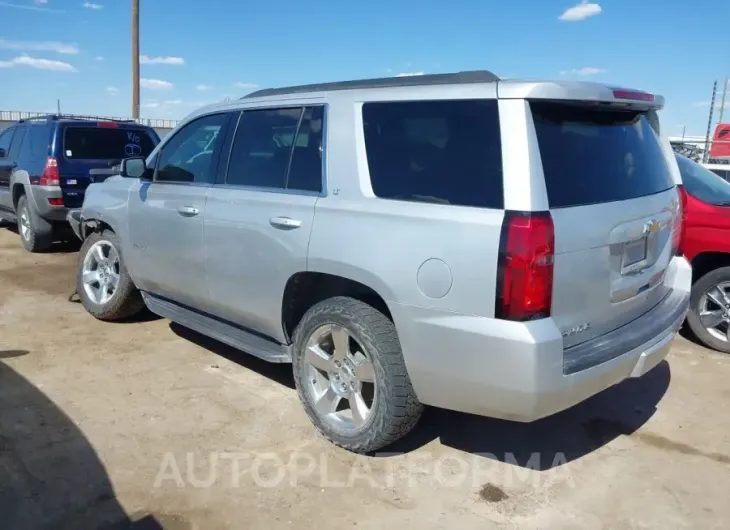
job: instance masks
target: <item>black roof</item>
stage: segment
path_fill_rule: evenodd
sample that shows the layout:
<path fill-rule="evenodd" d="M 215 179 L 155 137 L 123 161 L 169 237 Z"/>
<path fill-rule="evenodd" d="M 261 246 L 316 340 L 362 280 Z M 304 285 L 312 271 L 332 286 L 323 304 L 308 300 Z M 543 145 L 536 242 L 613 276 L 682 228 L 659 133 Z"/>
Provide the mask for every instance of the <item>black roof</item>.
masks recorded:
<path fill-rule="evenodd" d="M 323 83 L 276 88 L 261 89 L 246 95 L 240 99 L 249 98 L 312 92 L 392 87 L 439 85 L 496 82 L 500 78 L 490 71 L 480 70 L 478 71 L 466 71 L 454 73 L 418 75 L 357 80 Z"/>

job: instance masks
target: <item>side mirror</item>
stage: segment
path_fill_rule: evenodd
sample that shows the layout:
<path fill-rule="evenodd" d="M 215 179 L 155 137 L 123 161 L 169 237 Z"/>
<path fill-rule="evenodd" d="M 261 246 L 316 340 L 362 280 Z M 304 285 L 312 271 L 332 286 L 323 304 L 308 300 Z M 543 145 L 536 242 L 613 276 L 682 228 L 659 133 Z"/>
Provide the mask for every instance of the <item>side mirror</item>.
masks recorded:
<path fill-rule="evenodd" d="M 7 153 L 5 149 L 4 148 L 0 148 L 0 158 L 5 158 L 7 155 Z"/>
<path fill-rule="evenodd" d="M 121 176 L 132 178 L 142 178 L 147 174 L 147 169 L 145 159 L 140 157 L 122 159 L 120 171 Z"/>

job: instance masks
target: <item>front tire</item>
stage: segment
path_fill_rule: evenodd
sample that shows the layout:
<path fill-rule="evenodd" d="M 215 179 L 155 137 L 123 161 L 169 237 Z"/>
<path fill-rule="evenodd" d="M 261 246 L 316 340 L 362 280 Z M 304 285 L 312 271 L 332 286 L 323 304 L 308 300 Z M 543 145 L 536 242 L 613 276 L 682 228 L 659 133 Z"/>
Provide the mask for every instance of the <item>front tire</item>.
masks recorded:
<path fill-rule="evenodd" d="M 311 421 L 326 438 L 337 445 L 356 453 L 368 453 L 388 445 L 403 437 L 415 426 L 423 411 L 423 406 L 417 399 L 407 372 L 396 330 L 392 321 L 382 313 L 369 305 L 349 297 L 336 297 L 320 302 L 308 310 L 294 332 L 293 363 L 294 377 L 299 397 Z"/>
<path fill-rule="evenodd" d="M 77 276 L 77 293 L 84 308 L 97 319 L 107 321 L 116 321 L 128 319 L 140 313 L 145 307 L 144 301 L 132 280 L 124 264 L 119 241 L 115 233 L 106 229 L 103 233 L 94 232 L 85 240 L 79 253 Z"/>
<path fill-rule="evenodd" d="M 724 353 L 730 353 L 730 267 L 722 267 L 709 272 L 696 281 L 692 287 L 690 302 L 690 310 L 687 317 L 687 321 L 692 331 L 701 342 L 708 347 Z"/>
<path fill-rule="evenodd" d="M 48 250 L 52 244 L 52 235 L 53 233 L 51 225 L 44 220 L 40 218 L 31 211 L 26 195 L 22 195 L 19 200 L 16 211 L 18 230 L 23 247 L 28 251 L 34 253 L 38 253 Z"/>

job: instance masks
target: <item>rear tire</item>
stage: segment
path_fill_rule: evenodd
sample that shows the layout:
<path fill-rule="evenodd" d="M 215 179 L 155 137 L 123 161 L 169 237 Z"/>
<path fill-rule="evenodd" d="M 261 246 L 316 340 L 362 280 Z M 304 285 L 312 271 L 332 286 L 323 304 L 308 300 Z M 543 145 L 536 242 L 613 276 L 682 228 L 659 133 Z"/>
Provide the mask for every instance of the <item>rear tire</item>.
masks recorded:
<path fill-rule="evenodd" d="M 128 319 L 140 313 L 146 307 L 125 266 L 120 243 L 115 233 L 110 230 L 106 230 L 101 233 L 94 232 L 85 240 L 79 253 L 77 272 L 77 293 L 84 308 L 97 319 L 105 321 L 118 321 Z"/>
<path fill-rule="evenodd" d="M 395 327 L 392 321 L 378 310 L 358 300 L 346 297 L 335 297 L 320 302 L 308 310 L 294 332 L 293 363 L 294 378 L 299 397 L 311 421 L 326 438 L 335 444 L 353 452 L 368 453 L 388 445 L 403 437 L 416 425 L 424 408 L 415 395 L 405 364 Z M 312 348 L 319 348 L 320 355 L 312 356 Z"/>
<path fill-rule="evenodd" d="M 693 284 L 690 299 L 690 308 L 687 318 L 688 325 L 698 340 L 708 347 L 724 353 L 730 353 L 730 340 L 722 340 L 722 334 L 728 335 L 727 331 L 730 326 L 730 316 L 726 316 L 721 324 L 715 328 L 708 328 L 706 325 L 709 321 L 706 315 L 703 322 L 700 316 L 702 312 L 722 312 L 726 315 L 730 312 L 730 289 L 728 289 L 727 300 L 722 295 L 725 291 L 719 292 L 715 289 L 717 286 L 730 285 L 730 267 L 723 267 L 714 270 L 704 275 Z M 707 293 L 715 291 L 714 298 L 723 303 L 722 307 L 713 301 L 707 302 Z"/>
<path fill-rule="evenodd" d="M 28 251 L 34 253 L 42 252 L 47 250 L 51 247 L 53 240 L 53 230 L 51 225 L 34 213 L 30 207 L 26 196 L 22 195 L 19 200 L 16 212 L 18 230 L 23 247 Z"/>

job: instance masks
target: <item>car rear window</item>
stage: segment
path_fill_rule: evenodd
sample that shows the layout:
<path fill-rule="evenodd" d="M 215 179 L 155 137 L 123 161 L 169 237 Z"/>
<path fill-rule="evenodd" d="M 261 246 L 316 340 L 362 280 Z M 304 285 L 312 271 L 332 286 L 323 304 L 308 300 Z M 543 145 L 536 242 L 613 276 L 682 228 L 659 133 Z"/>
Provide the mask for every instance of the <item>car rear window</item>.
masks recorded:
<path fill-rule="evenodd" d="M 90 126 L 67 126 L 65 130 L 63 146 L 63 154 L 66 159 L 85 160 L 119 160 L 124 158 L 137 156 L 146 157 L 151 153 L 157 143 L 145 129 L 109 128 Z"/>
<path fill-rule="evenodd" d="M 676 159 L 678 163 L 683 184 L 687 192 L 692 196 L 706 203 L 726 206 L 730 205 L 730 184 L 721 177 L 697 163 L 683 157 L 677 155 Z"/>
<path fill-rule="evenodd" d="M 598 110 L 564 104 L 532 101 L 531 106 L 542 162 L 550 207 L 558 208 L 627 200 L 661 192 L 673 187 L 673 181 L 657 137 L 644 114 L 631 111 Z"/>
<path fill-rule="evenodd" d="M 371 182 L 375 195 L 381 198 L 489 208 L 503 208 L 503 194 L 500 134 L 497 104 L 496 100 L 440 100 L 434 101 L 365 103 L 362 109 L 366 150 Z"/>

